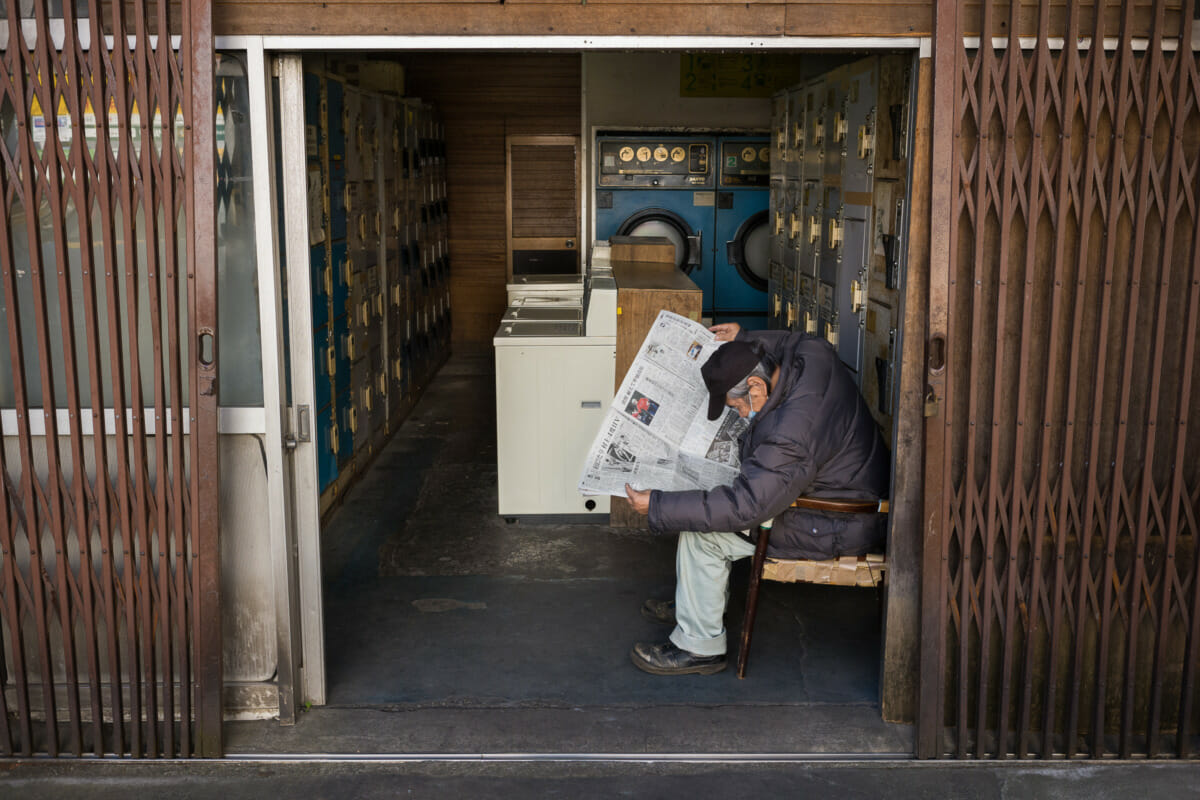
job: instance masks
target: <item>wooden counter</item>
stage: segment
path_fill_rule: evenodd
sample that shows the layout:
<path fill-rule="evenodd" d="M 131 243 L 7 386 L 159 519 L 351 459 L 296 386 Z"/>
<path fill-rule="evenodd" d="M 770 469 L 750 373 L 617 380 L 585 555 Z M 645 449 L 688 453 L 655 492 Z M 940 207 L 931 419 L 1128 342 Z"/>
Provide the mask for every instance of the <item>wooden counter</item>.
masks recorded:
<path fill-rule="evenodd" d="M 661 310 L 668 310 L 696 321 L 701 319 L 703 294 L 700 288 L 684 273 L 672 264 L 653 262 L 613 260 L 612 269 L 617 288 L 617 330 L 615 383 L 614 390 L 619 387 L 653 323 Z M 612 498 L 610 524 L 614 527 L 647 527 L 647 518 L 632 511 L 625 499 Z"/>

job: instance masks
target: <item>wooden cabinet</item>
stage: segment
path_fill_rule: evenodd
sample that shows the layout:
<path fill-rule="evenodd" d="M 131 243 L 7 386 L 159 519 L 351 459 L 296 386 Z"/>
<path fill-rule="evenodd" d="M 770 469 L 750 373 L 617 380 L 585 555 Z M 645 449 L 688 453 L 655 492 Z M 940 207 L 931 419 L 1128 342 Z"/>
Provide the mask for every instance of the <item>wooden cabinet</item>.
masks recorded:
<path fill-rule="evenodd" d="M 668 310 L 696 321 L 700 320 L 702 307 L 702 291 L 689 277 L 672 264 L 640 261 L 624 261 L 613 258 L 612 269 L 617 287 L 617 323 L 616 366 L 614 390 L 618 388 L 651 326 L 661 310 Z M 612 527 L 647 527 L 646 517 L 633 512 L 623 498 L 612 498 L 610 514 Z"/>

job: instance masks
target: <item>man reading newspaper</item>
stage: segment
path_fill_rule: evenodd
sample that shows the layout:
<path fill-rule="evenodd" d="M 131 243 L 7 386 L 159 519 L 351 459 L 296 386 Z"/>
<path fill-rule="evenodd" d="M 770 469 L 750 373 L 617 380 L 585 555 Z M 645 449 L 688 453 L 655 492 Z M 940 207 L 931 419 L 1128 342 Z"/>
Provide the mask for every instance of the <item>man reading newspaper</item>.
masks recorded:
<path fill-rule="evenodd" d="M 636 643 L 630 654 L 635 665 L 648 672 L 665 675 L 718 673 L 726 667 L 726 633 L 723 622 L 731 561 L 753 555 L 757 524 L 774 518 L 767 556 L 783 558 L 826 559 L 882 549 L 886 523 L 883 514 L 830 512 L 791 507 L 799 497 L 847 500 L 878 500 L 888 493 L 890 459 L 876 425 L 849 372 L 827 341 L 810 335 L 777 331 L 741 331 L 736 322 L 710 327 L 720 345 L 700 368 L 709 395 L 708 419 L 715 420 L 730 407 L 749 422 L 740 440 L 740 470 L 732 483 L 707 490 L 668 491 L 624 489 L 635 511 L 648 515 L 652 531 L 680 532 L 677 553 L 677 585 L 674 601 L 648 600 L 641 612 L 653 620 L 676 626 L 665 643 Z"/>

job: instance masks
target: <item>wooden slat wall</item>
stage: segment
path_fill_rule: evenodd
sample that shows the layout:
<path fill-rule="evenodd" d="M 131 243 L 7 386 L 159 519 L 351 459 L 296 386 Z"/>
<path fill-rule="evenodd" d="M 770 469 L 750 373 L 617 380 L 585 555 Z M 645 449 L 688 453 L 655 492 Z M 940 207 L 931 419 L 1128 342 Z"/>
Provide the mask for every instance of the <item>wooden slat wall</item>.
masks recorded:
<path fill-rule="evenodd" d="M 577 35 L 866 36 L 929 36 L 932 32 L 932 1 L 888 2 L 869 0 L 800 0 L 795 2 L 714 0 L 656 3 L 652 7 L 623 0 L 512 0 L 459 0 L 455 2 L 352 0 L 266 0 L 254 3 L 214 0 L 215 23 L 218 34 L 505 35 Z M 1017 17 L 1020 35 L 1037 34 L 1038 12 L 1035 0 L 1022 0 Z M 1099 4 L 1088 4 L 1080 23 L 1091 29 L 1090 9 L 1098 5 L 1105 9 L 1109 30 L 1114 30 L 1120 13 L 1120 0 L 1104 0 Z M 963 30 L 970 36 L 980 32 L 980 2 L 963 3 Z M 1149 35 L 1151 9 L 1149 0 L 1136 2 L 1133 35 Z M 1066 0 L 1055 0 L 1050 5 L 1049 32 L 1060 35 L 1066 25 Z M 1166 24 L 1178 26 L 1181 1 L 1166 2 Z M 1008 13 L 995 21 L 993 35 L 1008 35 Z"/>
<path fill-rule="evenodd" d="M 580 134 L 580 56 L 572 54 L 414 54 L 406 58 L 408 94 L 436 104 L 445 125 L 449 190 L 452 327 L 454 347 L 489 346 L 506 304 L 505 209 L 505 136 L 509 134 Z"/>
<path fill-rule="evenodd" d="M 576 174 L 576 150 L 574 146 L 541 146 L 524 145 L 513 147 L 511 153 L 513 182 L 512 231 L 514 237 L 555 237 L 574 238 L 579 237 L 577 180 L 567 180 Z"/>

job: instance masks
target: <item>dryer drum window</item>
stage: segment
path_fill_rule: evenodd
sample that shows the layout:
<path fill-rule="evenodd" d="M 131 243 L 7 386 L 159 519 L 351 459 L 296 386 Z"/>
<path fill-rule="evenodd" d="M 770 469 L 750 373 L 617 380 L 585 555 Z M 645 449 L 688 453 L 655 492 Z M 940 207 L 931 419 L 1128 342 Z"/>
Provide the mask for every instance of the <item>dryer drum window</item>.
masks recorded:
<path fill-rule="evenodd" d="M 664 208 L 647 208 L 639 211 L 626 218 L 617 231 L 617 235 L 626 236 L 667 237 L 675 246 L 675 266 L 688 274 L 699 264 L 701 256 L 698 237 L 685 220 L 676 213 Z"/>
<path fill-rule="evenodd" d="M 733 239 L 726 243 L 728 262 L 734 265 L 739 275 L 751 286 L 760 291 L 766 291 L 768 287 L 770 242 L 769 213 L 764 210 L 756 213 L 747 218 L 738 229 Z"/>

